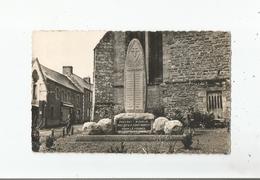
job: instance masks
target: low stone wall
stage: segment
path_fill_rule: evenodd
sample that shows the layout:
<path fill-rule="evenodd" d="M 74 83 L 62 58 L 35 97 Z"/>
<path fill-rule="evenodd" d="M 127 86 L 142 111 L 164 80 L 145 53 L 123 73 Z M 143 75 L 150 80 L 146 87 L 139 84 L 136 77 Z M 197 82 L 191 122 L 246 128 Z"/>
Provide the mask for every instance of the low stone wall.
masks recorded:
<path fill-rule="evenodd" d="M 107 136 L 101 135 L 88 135 L 83 136 L 77 136 L 76 141 L 80 142 L 97 141 L 116 141 L 120 142 L 131 141 L 178 141 L 182 140 L 188 136 L 186 135 L 130 135 L 132 136 L 126 135 L 105 135 Z"/>

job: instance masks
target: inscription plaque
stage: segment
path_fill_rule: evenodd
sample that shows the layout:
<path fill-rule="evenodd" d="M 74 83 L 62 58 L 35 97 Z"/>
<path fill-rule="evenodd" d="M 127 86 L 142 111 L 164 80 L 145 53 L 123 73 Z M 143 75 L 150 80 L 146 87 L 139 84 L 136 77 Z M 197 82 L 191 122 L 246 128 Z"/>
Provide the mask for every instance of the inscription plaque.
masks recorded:
<path fill-rule="evenodd" d="M 121 119 L 117 121 L 117 130 L 120 131 L 147 131 L 151 130 L 151 121 L 149 120 L 137 120 L 131 119 L 133 120 L 127 119 Z"/>
<path fill-rule="evenodd" d="M 141 44 L 138 39 L 133 39 L 129 44 L 127 51 L 125 66 L 124 89 L 124 94 L 125 110 L 126 112 L 130 112 L 141 113 L 145 111 L 146 93 L 146 79 L 145 70 L 144 55 L 143 50 Z"/>
<path fill-rule="evenodd" d="M 121 113 L 115 116 L 114 117 L 114 122 L 115 132 L 124 134 L 125 133 L 142 133 L 147 134 L 151 133 L 152 129 L 152 125 L 154 121 L 154 115 L 150 113 Z"/>

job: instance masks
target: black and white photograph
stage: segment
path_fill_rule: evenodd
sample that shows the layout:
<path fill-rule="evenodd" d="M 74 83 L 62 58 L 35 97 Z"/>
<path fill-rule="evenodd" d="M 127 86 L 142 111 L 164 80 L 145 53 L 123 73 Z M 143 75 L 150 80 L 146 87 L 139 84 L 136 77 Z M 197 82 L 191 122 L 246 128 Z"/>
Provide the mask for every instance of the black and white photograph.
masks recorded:
<path fill-rule="evenodd" d="M 256 0 L 247 1 L 243 0 L 117 0 L 36 0 L 2 0 L 0 4 L 0 77 L 1 81 L 0 96 L 0 123 L 0 178 L 156 178 L 260 178 L 260 123 L 259 118 L 260 86 L 260 1 Z"/>
<path fill-rule="evenodd" d="M 230 78 L 231 50 L 231 33 L 223 31 L 102 31 L 83 31 L 79 32 L 67 31 L 37 31 L 32 34 L 33 41 L 32 78 L 32 150 L 36 152 L 64 152 L 107 153 L 198 153 L 209 154 L 213 153 L 230 154 L 231 90 Z M 82 76 L 78 76 L 77 72 L 81 72 Z"/>

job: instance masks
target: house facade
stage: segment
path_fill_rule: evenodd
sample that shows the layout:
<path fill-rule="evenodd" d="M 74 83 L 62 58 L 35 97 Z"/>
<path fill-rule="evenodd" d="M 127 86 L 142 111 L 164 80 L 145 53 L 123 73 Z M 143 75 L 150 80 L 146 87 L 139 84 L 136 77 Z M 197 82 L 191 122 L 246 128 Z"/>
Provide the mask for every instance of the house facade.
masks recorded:
<path fill-rule="evenodd" d="M 37 59 L 32 62 L 32 126 L 39 128 L 51 127 L 63 125 L 66 123 L 69 113 L 74 124 L 78 123 L 82 123 L 90 120 L 92 105 L 92 85 L 90 82 L 90 78 L 81 78 L 73 73 L 73 66 L 63 66 L 63 72 L 62 74 L 48 68 L 40 64 L 39 60 Z"/>
<path fill-rule="evenodd" d="M 140 76 L 132 78 L 132 82 L 145 82 L 144 94 L 142 98 L 145 112 L 151 112 L 162 111 L 168 117 L 173 117 L 176 109 L 185 112 L 191 107 L 199 111 L 213 113 L 216 118 L 230 120 L 231 96 L 231 87 L 230 83 L 231 73 L 231 34 L 228 32 L 198 31 L 182 32 L 165 31 L 149 32 L 113 32 L 111 31 L 106 33 L 94 49 L 94 94 L 93 119 L 96 120 L 107 117 L 111 118 L 115 115 L 122 112 L 126 112 L 126 101 L 128 101 L 126 87 L 126 61 L 129 51 L 134 52 L 134 48 L 130 47 L 133 41 L 141 46 L 137 49 L 143 56 L 144 71 L 145 77 L 139 80 Z"/>

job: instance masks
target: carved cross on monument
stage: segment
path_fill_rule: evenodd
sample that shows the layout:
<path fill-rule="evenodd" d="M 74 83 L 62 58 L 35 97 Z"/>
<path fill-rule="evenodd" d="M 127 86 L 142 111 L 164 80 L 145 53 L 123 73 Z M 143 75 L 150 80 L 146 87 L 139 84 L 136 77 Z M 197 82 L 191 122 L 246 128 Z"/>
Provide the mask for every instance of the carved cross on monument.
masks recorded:
<path fill-rule="evenodd" d="M 138 58 L 138 57 L 140 54 L 140 50 L 137 46 L 137 44 L 133 44 L 132 48 L 131 49 L 131 54 L 132 54 L 134 58 Z"/>
<path fill-rule="evenodd" d="M 145 111 L 146 95 L 146 82 L 144 56 L 143 50 L 140 41 L 137 39 L 133 39 L 129 44 L 127 51 L 125 66 L 124 87 L 124 93 L 125 111 L 128 112 L 141 113 Z"/>

